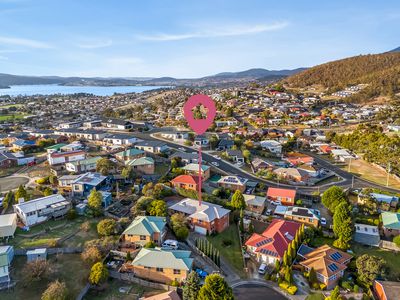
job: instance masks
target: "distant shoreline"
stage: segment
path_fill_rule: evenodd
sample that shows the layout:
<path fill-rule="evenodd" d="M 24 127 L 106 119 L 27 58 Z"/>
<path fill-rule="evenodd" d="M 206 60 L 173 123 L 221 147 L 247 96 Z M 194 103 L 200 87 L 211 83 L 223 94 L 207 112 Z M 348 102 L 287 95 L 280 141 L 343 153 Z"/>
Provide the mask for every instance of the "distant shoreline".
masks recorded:
<path fill-rule="evenodd" d="M 0 89 L 9 89 L 12 87 L 8 86 L 0 86 Z"/>

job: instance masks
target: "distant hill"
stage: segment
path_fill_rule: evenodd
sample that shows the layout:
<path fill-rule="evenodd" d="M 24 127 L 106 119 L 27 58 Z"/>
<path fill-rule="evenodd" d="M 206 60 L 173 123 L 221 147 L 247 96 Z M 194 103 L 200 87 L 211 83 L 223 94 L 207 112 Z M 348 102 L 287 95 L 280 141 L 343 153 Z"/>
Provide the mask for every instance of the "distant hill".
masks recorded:
<path fill-rule="evenodd" d="M 333 92 L 342 89 L 351 85 L 364 83 L 369 85 L 351 98 L 358 101 L 367 100 L 380 96 L 392 96 L 400 91 L 400 52 L 387 52 L 387 53 L 368 55 L 362 55 L 339 60 L 322 64 L 288 77 L 283 80 L 286 85 L 293 88 L 302 88 L 312 86 L 321 86 L 329 92 Z"/>
<path fill-rule="evenodd" d="M 125 86 L 139 85 L 180 86 L 214 86 L 240 83 L 244 83 L 257 80 L 262 81 L 275 81 L 304 70 L 304 68 L 292 70 L 269 70 L 261 69 L 254 69 L 238 72 L 226 72 L 200 78 L 196 78 L 182 79 L 170 77 L 151 78 L 141 77 L 110 78 L 94 77 L 90 78 L 76 77 L 41 76 L 25 76 L 5 74 L 0 74 L 0 88 L 5 88 L 11 85 L 26 85 L 49 84 L 56 84 L 72 86 L 86 86 L 90 85 L 99 86 L 114 86 L 118 85 Z"/>
<path fill-rule="evenodd" d="M 390 51 L 391 52 L 400 52 L 400 47 L 396 48 Z"/>

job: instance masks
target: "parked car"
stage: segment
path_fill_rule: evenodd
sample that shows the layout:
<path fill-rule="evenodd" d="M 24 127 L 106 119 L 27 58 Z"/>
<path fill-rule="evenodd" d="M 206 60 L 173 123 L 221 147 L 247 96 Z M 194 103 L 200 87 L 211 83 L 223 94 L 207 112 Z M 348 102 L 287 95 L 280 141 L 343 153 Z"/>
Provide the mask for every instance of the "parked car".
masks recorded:
<path fill-rule="evenodd" d="M 272 215 L 272 210 L 271 209 L 267 209 L 266 213 L 264 213 L 268 216 Z"/>
<path fill-rule="evenodd" d="M 221 157 L 217 155 L 213 155 L 214 158 L 218 160 L 221 160 Z"/>
<path fill-rule="evenodd" d="M 183 152 L 186 152 L 186 149 L 182 147 L 180 147 L 177 149 Z"/>
<path fill-rule="evenodd" d="M 273 200 L 269 201 L 272 203 L 270 204 L 277 205 L 275 206 L 280 205 L 281 205 L 281 201 L 271 201 Z"/>
<path fill-rule="evenodd" d="M 162 244 L 162 248 L 165 249 L 173 250 L 177 250 L 179 246 L 178 241 L 174 240 L 167 240 Z"/>
<path fill-rule="evenodd" d="M 326 226 L 327 224 L 326 218 L 322 217 L 320 220 L 320 222 L 322 226 Z"/>
<path fill-rule="evenodd" d="M 267 269 L 267 265 L 263 263 L 262 263 L 259 268 L 258 271 L 259 274 L 264 275 L 266 273 Z"/>
<path fill-rule="evenodd" d="M 207 272 L 203 270 L 198 268 L 198 269 L 195 270 L 198 275 L 201 279 L 204 279 L 208 274 Z"/>
<path fill-rule="evenodd" d="M 211 164 L 217 167 L 219 166 L 219 163 L 217 162 L 211 162 Z"/>

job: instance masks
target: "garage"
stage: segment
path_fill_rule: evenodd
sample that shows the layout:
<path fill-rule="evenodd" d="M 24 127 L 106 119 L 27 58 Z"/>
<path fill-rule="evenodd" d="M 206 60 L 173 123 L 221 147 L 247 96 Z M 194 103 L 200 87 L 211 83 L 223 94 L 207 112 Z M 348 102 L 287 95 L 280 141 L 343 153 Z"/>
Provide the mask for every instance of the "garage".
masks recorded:
<path fill-rule="evenodd" d="M 195 232 L 200 234 L 205 235 L 207 234 L 207 229 L 199 226 L 195 226 L 194 229 Z"/>

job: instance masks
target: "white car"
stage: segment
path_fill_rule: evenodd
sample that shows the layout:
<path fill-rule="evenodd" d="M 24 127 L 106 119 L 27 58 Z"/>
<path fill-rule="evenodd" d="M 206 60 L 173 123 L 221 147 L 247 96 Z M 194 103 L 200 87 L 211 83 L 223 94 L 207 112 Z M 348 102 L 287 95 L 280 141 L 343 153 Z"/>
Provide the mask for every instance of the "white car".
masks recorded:
<path fill-rule="evenodd" d="M 186 149 L 182 147 L 179 147 L 178 150 L 185 152 L 186 152 Z"/>
<path fill-rule="evenodd" d="M 220 159 L 222 158 L 217 155 L 213 155 L 214 158 L 218 160 L 222 160 Z"/>
<path fill-rule="evenodd" d="M 271 209 L 267 209 L 266 213 L 264 213 L 268 216 L 272 215 L 272 210 Z"/>
<path fill-rule="evenodd" d="M 321 225 L 326 226 L 327 224 L 326 218 L 322 217 L 320 220 Z"/>
<path fill-rule="evenodd" d="M 216 167 L 220 166 L 219 165 L 219 163 L 217 162 L 211 162 L 212 165 Z"/>
<path fill-rule="evenodd" d="M 264 263 L 262 263 L 259 268 L 258 271 L 259 274 L 264 275 L 266 273 L 267 269 L 267 265 Z"/>
<path fill-rule="evenodd" d="M 271 202 L 270 200 L 271 204 L 276 206 L 281 205 L 281 201 L 275 201 L 271 200 Z"/>

